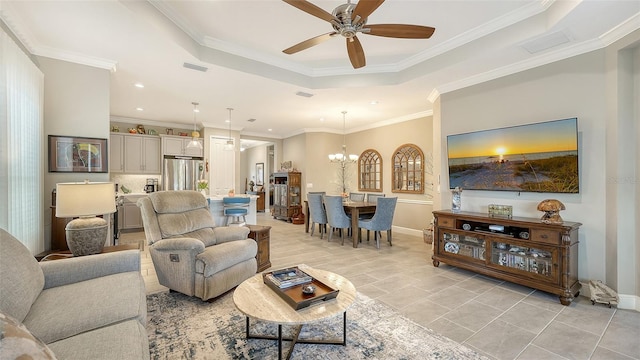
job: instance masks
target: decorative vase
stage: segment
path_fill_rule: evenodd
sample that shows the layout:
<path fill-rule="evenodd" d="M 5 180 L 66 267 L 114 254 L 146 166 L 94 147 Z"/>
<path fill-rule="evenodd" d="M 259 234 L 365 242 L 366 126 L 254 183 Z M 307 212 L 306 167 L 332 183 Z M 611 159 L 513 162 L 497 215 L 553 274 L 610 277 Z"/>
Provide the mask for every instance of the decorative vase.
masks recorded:
<path fill-rule="evenodd" d="M 205 189 L 201 189 L 200 192 L 205 198 L 208 198 L 207 194 Z"/>
<path fill-rule="evenodd" d="M 452 212 L 456 213 L 461 211 L 461 195 L 462 189 L 458 187 L 456 187 L 456 188 L 452 190 Z"/>

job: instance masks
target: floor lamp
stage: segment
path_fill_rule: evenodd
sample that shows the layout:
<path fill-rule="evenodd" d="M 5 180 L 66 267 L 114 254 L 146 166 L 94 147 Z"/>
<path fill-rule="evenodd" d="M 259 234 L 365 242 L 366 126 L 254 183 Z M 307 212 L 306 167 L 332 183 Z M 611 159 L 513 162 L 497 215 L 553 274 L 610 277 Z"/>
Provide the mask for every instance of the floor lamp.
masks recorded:
<path fill-rule="evenodd" d="M 115 189 L 113 183 L 91 182 L 58 183 L 56 187 L 56 217 L 63 218 L 78 217 L 66 225 L 66 240 L 69 248 L 74 256 L 79 256 L 95 254 L 102 252 L 108 233 L 108 224 L 105 219 L 96 217 L 96 215 L 110 214 L 115 212 Z"/>

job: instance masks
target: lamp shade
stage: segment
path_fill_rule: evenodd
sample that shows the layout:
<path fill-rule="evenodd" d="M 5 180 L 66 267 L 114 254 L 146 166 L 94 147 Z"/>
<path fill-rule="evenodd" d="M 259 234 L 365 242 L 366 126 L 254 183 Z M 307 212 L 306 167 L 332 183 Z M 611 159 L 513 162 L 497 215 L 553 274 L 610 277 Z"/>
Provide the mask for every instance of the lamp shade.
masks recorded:
<path fill-rule="evenodd" d="M 115 204 L 115 188 L 113 183 L 99 182 L 78 182 L 76 183 L 58 183 L 56 186 L 56 217 L 64 218 L 73 217 L 82 217 L 113 213 L 116 211 Z"/>

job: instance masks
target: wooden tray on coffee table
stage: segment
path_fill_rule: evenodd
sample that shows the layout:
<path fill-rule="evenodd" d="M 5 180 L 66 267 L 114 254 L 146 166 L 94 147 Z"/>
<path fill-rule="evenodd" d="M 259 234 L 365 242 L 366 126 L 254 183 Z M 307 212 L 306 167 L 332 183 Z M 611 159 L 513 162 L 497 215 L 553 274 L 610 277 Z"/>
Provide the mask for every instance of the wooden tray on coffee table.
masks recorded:
<path fill-rule="evenodd" d="M 339 290 L 333 288 L 314 278 L 312 279 L 311 283 L 301 284 L 286 288 L 280 288 L 275 284 L 267 279 L 266 276 L 271 273 L 263 273 L 263 282 L 294 309 L 299 310 L 321 302 L 333 299 L 337 297 Z M 310 284 L 316 288 L 314 294 L 304 294 L 302 291 L 302 287 Z"/>

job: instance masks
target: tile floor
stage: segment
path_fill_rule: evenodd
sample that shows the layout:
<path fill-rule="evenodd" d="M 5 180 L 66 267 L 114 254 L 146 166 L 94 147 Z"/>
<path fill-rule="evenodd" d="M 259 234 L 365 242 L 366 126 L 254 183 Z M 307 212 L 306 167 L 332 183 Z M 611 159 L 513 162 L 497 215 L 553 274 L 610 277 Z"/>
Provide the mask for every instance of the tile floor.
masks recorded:
<path fill-rule="evenodd" d="M 514 284 L 483 276 L 443 264 L 436 268 L 431 263 L 431 245 L 424 243 L 422 238 L 395 233 L 392 248 L 383 237 L 380 250 L 376 250 L 374 241 L 365 242 L 358 248 L 353 248 L 350 244 L 340 245 L 339 236 L 328 242 L 326 236 L 322 241 L 317 233 L 312 237 L 304 231 L 304 225 L 296 225 L 273 219 L 269 215 L 258 214 L 258 223 L 271 226 L 271 254 L 272 270 L 302 263 L 338 273 L 350 279 L 360 292 L 392 307 L 418 323 L 495 359 L 640 359 L 640 312 L 612 309 L 599 305 L 593 306 L 588 298 L 580 297 L 569 306 L 561 305 L 556 296 Z M 145 247 L 142 256 L 142 269 L 148 294 L 168 290 L 157 282 L 151 259 Z M 144 232 L 122 234 L 121 243 L 144 240 Z"/>

